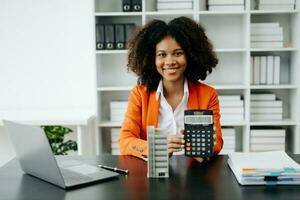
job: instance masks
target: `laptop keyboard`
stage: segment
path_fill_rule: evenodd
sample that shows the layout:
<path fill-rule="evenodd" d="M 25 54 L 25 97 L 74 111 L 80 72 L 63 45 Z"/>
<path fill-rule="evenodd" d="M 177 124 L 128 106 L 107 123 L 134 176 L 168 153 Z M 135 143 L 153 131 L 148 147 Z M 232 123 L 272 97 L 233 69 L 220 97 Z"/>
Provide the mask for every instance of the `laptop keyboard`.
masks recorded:
<path fill-rule="evenodd" d="M 64 179 L 66 185 L 71 185 L 78 184 L 82 183 L 89 182 L 94 179 L 90 177 L 82 174 L 71 171 L 66 169 L 60 168 L 60 170 Z"/>

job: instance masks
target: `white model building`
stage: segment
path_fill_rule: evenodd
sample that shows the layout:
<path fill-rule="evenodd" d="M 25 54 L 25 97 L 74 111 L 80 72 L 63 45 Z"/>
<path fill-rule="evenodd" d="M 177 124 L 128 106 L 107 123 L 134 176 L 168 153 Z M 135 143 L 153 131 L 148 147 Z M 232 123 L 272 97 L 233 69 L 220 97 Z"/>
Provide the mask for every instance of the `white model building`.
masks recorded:
<path fill-rule="evenodd" d="M 167 143 L 167 132 L 163 130 L 165 129 L 154 128 L 154 126 L 148 126 L 147 129 L 147 136 L 148 150 L 147 177 L 150 178 L 168 178 L 169 176 L 169 161 Z"/>

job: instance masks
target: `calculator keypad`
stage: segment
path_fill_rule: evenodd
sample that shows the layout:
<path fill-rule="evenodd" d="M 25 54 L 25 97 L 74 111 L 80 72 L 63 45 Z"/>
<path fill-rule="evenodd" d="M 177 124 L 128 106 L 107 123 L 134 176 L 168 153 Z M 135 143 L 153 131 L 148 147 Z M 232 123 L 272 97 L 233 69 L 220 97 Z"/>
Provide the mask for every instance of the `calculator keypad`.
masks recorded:
<path fill-rule="evenodd" d="M 195 126 L 187 126 L 186 125 L 184 134 L 185 144 L 185 155 L 191 157 L 209 157 L 213 156 L 213 143 L 214 145 L 213 136 L 213 127 L 212 125 L 204 126 L 197 125 Z"/>

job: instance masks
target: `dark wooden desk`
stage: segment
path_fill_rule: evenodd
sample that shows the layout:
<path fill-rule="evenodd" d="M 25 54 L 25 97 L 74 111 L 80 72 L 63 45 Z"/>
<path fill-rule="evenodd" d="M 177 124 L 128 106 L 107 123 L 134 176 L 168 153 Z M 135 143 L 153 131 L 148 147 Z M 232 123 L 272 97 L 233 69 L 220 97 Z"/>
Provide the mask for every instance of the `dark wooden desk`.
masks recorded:
<path fill-rule="evenodd" d="M 227 156 L 219 156 L 207 163 L 200 164 L 195 161 L 190 160 L 183 156 L 173 157 L 170 160 L 170 179 L 147 179 L 147 166 L 146 162 L 136 158 L 128 156 L 106 156 L 92 157 L 81 157 L 77 156 L 71 158 L 83 159 L 92 164 L 100 163 L 119 167 L 129 169 L 130 172 L 128 176 L 120 176 L 120 178 L 107 181 L 80 188 L 67 191 L 48 183 L 23 173 L 16 159 L 8 163 L 0 169 L 0 199 L 9 200 L 18 199 L 39 200 L 82 199 L 92 200 L 131 199 L 189 199 L 220 200 L 224 199 L 233 200 L 243 199 L 256 200 L 260 199 L 267 200 L 277 200 L 275 199 L 289 200 L 300 199 L 300 186 L 275 186 L 271 187 L 259 186 L 240 186 L 237 182 L 233 174 L 227 164 Z M 295 155 L 291 157 L 300 162 L 300 155 Z"/>

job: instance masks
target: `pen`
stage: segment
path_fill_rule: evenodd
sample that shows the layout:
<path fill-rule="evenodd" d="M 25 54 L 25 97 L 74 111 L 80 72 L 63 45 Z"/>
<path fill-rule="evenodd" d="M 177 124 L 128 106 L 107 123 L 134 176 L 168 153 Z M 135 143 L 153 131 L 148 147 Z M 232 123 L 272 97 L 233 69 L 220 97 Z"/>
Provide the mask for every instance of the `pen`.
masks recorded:
<path fill-rule="evenodd" d="M 128 170 L 120 169 L 115 167 L 115 168 L 107 166 L 102 165 L 98 165 L 98 167 L 112 171 L 123 174 L 128 174 L 129 171 Z"/>

